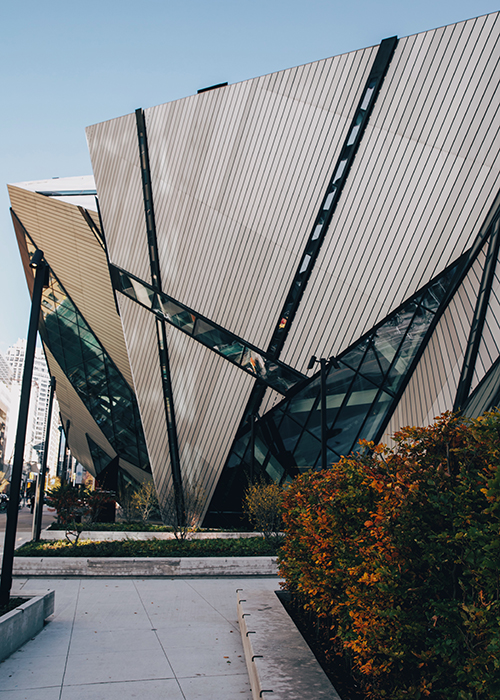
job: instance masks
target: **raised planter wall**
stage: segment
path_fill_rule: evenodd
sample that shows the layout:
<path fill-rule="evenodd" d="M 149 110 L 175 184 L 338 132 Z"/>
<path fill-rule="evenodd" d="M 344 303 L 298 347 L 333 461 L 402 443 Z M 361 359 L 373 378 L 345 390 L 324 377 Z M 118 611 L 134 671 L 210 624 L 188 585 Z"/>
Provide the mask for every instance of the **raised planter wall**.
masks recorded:
<path fill-rule="evenodd" d="M 67 557 L 49 557 L 43 558 L 18 556 L 14 558 L 13 576 L 31 577 L 36 576 L 75 577 L 92 576 L 107 577 L 111 576 L 132 577 L 183 577 L 228 576 L 232 577 L 247 576 L 277 576 L 277 557 L 264 556 L 260 557 L 199 557 L 171 558 L 155 557 L 133 558 L 113 558 L 97 557 L 93 558 Z"/>
<path fill-rule="evenodd" d="M 0 660 L 1 662 L 35 635 L 43 628 L 45 619 L 54 613 L 55 597 L 55 590 L 42 593 L 28 595 L 16 594 L 12 596 L 26 598 L 26 602 L 4 615 L 0 617 Z"/>

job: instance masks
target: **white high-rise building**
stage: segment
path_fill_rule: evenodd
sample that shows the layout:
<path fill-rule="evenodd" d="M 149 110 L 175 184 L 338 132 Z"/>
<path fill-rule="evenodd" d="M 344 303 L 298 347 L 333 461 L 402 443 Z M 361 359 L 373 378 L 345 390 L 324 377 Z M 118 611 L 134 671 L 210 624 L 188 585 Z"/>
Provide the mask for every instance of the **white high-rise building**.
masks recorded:
<path fill-rule="evenodd" d="M 7 458 L 7 441 L 8 423 L 10 418 L 12 379 L 13 381 L 13 372 L 10 365 L 6 360 L 2 354 L 0 354 L 0 471 L 4 472 L 6 470 L 5 465 Z"/>
<path fill-rule="evenodd" d="M 25 463 L 40 463 L 43 455 L 43 448 L 46 432 L 46 427 L 50 394 L 50 376 L 42 347 L 36 347 L 30 401 L 24 457 Z M 22 382 L 26 349 L 26 339 L 20 339 L 7 350 L 6 360 L 12 370 L 11 393 L 11 416 L 7 434 L 5 462 L 11 462 L 13 457 L 20 392 Z M 59 435 L 58 427 L 59 421 L 59 407 L 55 398 L 52 415 L 47 465 L 50 477 L 55 475 L 57 470 Z"/>

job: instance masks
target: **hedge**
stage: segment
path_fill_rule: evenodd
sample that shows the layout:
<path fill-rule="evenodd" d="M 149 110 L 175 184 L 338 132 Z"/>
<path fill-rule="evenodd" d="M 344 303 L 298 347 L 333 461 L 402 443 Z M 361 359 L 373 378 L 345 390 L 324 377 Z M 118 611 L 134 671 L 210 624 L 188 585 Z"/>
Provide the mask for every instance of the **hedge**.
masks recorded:
<path fill-rule="evenodd" d="M 499 518 L 500 512 L 500 412 L 491 412 L 472 422 L 446 413 L 428 428 L 405 428 L 394 436 L 395 448 L 365 442 L 361 452 L 342 459 L 326 472 L 309 472 L 296 479 L 284 495 L 285 542 L 279 557 L 280 571 L 286 582 L 285 586 L 304 607 L 313 613 L 327 634 L 328 652 L 347 655 L 369 698 L 459 700 L 500 697 L 500 620 L 499 615 L 500 553 Z"/>

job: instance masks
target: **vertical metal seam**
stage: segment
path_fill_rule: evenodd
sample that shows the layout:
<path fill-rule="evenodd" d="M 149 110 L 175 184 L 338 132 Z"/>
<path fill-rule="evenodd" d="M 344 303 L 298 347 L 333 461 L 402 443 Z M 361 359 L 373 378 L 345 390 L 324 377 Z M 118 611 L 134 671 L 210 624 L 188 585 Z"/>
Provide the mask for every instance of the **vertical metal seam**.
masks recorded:
<path fill-rule="evenodd" d="M 184 522 L 184 505 L 181 469 L 172 385 L 168 352 L 165 320 L 157 319 L 156 324 L 158 351 L 168 439 L 177 519 L 179 524 Z M 161 293 L 161 281 L 151 179 L 149 156 L 144 111 L 140 108 L 135 111 L 137 128 L 144 207 L 152 285 Z"/>
<path fill-rule="evenodd" d="M 489 302 L 497 263 L 500 244 L 500 220 L 498 219 L 491 225 L 492 231 L 489 242 L 486 260 L 477 297 L 468 340 L 456 393 L 453 409 L 455 411 L 459 410 L 468 397 L 475 369 Z"/>

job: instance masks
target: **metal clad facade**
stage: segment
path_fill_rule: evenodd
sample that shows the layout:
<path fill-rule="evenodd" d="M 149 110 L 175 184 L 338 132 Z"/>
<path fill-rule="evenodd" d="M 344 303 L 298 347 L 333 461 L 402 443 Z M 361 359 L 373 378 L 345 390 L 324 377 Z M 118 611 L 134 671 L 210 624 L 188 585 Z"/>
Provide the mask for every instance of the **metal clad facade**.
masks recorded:
<path fill-rule="evenodd" d="M 470 245 L 480 222 L 497 192 L 499 138 L 489 139 L 489 159 L 486 163 L 484 143 L 486 128 L 498 124 L 498 81 L 495 77 L 498 61 L 498 13 L 400 40 L 338 207 L 333 217 L 328 236 L 281 359 L 301 369 L 312 353 L 326 356 L 337 354 L 437 274 Z"/>
<path fill-rule="evenodd" d="M 143 279 L 150 281 L 149 262 L 145 221 L 137 130 L 134 114 L 86 128 L 87 137 L 99 198 L 102 219 L 110 260 L 114 263 Z"/>
<path fill-rule="evenodd" d="M 146 118 L 163 285 L 166 292 L 256 345 L 265 349 L 319 206 L 355 105 L 359 99 L 373 55 L 374 48 L 353 53 L 212 91 L 147 110 Z"/>

